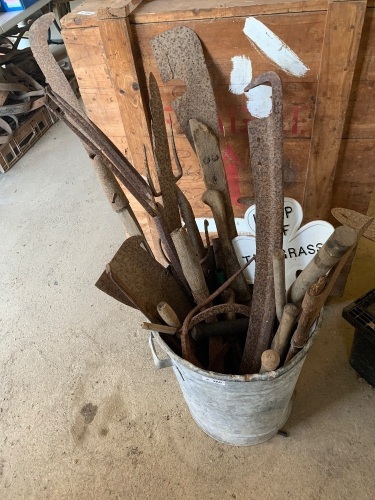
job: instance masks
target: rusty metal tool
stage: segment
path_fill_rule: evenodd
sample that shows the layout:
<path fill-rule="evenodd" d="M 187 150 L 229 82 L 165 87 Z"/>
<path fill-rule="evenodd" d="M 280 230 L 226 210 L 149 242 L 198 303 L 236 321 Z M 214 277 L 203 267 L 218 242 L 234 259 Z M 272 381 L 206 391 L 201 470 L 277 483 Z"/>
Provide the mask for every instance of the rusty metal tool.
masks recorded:
<path fill-rule="evenodd" d="M 259 373 L 261 374 L 269 372 L 276 370 L 280 363 L 280 357 L 278 353 L 274 350 L 273 349 L 269 349 L 265 351 L 264 351 L 261 356 L 261 367 Z"/>
<path fill-rule="evenodd" d="M 231 202 L 230 196 L 224 164 L 222 158 L 218 140 L 214 133 L 204 124 L 195 119 L 191 119 L 189 122 L 192 135 L 194 141 L 195 149 L 203 175 L 205 185 L 207 190 L 216 190 L 220 192 L 222 197 L 225 208 L 226 218 L 229 238 L 231 240 L 237 236 L 233 208 Z"/>
<path fill-rule="evenodd" d="M 286 350 L 289 342 L 293 326 L 294 326 L 301 311 L 299 307 L 298 307 L 293 304 L 286 304 L 283 309 L 283 311 L 280 323 L 271 344 L 271 348 L 278 353 L 281 359 L 283 359 Z"/>
<path fill-rule="evenodd" d="M 197 304 L 201 304 L 210 295 L 200 263 L 189 240 L 187 232 L 183 227 L 174 231 L 171 235 L 177 251 L 184 274 L 191 289 L 194 299 Z M 209 369 L 214 369 L 214 359 L 216 362 L 219 358 L 218 355 L 221 349 L 222 345 L 221 339 L 217 338 L 210 338 L 209 343 Z M 211 318 L 211 321 L 217 322 L 217 318 Z"/>
<path fill-rule="evenodd" d="M 143 178 L 108 138 L 91 121 L 75 111 L 71 107 L 65 100 L 55 94 L 49 94 L 64 112 L 57 115 L 85 142 L 91 147 L 95 154 L 99 155 L 107 161 L 113 171 L 119 179 L 138 201 L 152 218 L 157 230 L 168 258 L 177 277 L 188 293 L 189 288 L 181 268 L 180 263 L 164 218 L 163 207 L 155 202 L 151 188 Z"/>
<path fill-rule="evenodd" d="M 151 126 L 153 137 L 153 148 L 155 160 L 157 176 L 164 209 L 164 216 L 170 233 L 181 226 L 181 219 L 179 211 L 176 183 L 181 177 L 181 172 L 176 177 L 173 172 L 171 159 L 169 151 L 169 145 L 165 123 L 163 106 L 158 85 L 153 74 L 149 74 L 149 105 L 151 113 Z"/>
<path fill-rule="evenodd" d="M 306 292 L 320 277 L 325 275 L 339 261 L 349 248 L 350 248 L 357 242 L 357 232 L 353 229 L 347 226 L 338 226 L 319 250 L 314 257 L 296 279 L 288 292 L 288 296 L 293 304 L 300 305 Z"/>
<path fill-rule="evenodd" d="M 273 253 L 273 270 L 275 293 L 276 315 L 280 323 L 283 312 L 284 307 L 286 303 L 286 296 L 285 273 L 285 255 L 284 251 L 281 247 L 280 249 L 276 249 Z"/>
<path fill-rule="evenodd" d="M 233 247 L 231 239 L 229 235 L 227 217 L 223 197 L 221 192 L 216 190 L 210 189 L 205 192 L 202 196 L 202 201 L 210 207 L 214 217 L 221 245 L 224 258 L 225 270 L 227 276 L 232 276 L 240 267 L 238 260 Z M 251 297 L 250 292 L 245 278 L 242 273 L 233 283 L 232 287 L 235 293 L 236 301 L 240 303 L 248 303 Z"/>
<path fill-rule="evenodd" d="M 210 77 L 206 64 L 200 40 L 194 31 L 185 26 L 179 26 L 158 35 L 152 39 L 151 43 L 159 71 L 163 82 L 176 79 L 184 81 L 186 85 L 186 93 L 174 100 L 172 106 L 183 131 L 194 150 L 194 142 L 190 131 L 189 120 L 195 118 L 209 127 L 215 134 L 219 135 L 218 115 Z"/>
<path fill-rule="evenodd" d="M 349 209 L 343 208 L 333 208 L 331 211 L 332 215 L 342 224 L 350 227 L 356 230 L 359 229 L 371 219 L 371 217 Z M 362 236 L 375 242 L 375 222 L 370 224 L 370 225 L 363 234 Z"/>
<path fill-rule="evenodd" d="M 95 284 L 96 287 L 103 292 L 127 306 L 137 309 L 137 308 L 125 293 L 111 278 L 107 271 L 103 271 L 103 272 Z"/>
<path fill-rule="evenodd" d="M 193 363 L 197 361 L 194 353 L 189 334 L 189 328 L 190 322 L 195 314 L 196 314 L 202 309 L 207 306 L 222 293 L 225 289 L 229 287 L 236 278 L 241 273 L 255 260 L 255 256 L 248 260 L 234 275 L 229 278 L 214 292 L 203 302 L 195 306 L 189 313 L 185 319 L 182 328 L 181 334 L 182 354 L 185 359 Z M 236 313 L 232 306 L 237 306 L 246 307 L 238 304 L 221 304 L 228 308 L 224 311 L 226 314 L 231 312 Z"/>
<path fill-rule="evenodd" d="M 47 92 L 48 97 L 60 107 L 60 111 L 51 110 L 65 121 L 65 122 L 95 154 L 107 161 L 110 167 L 116 176 L 139 202 L 149 215 L 153 217 L 158 213 L 152 190 L 145 180 L 129 161 L 97 126 L 83 114 L 71 107 L 69 103 L 55 92 Z"/>
<path fill-rule="evenodd" d="M 33 54 L 37 62 L 44 74 L 54 94 L 54 98 L 60 106 L 66 104 L 64 111 L 64 121 L 68 124 L 84 143 L 85 148 L 92 159 L 96 153 L 105 165 L 109 167 L 116 176 L 138 200 L 150 215 L 160 219 L 155 221 L 163 234 L 164 244 L 169 254 L 169 259 L 172 263 L 179 278 L 186 285 L 172 243 L 162 222 L 161 217 L 154 201 L 151 189 L 130 163 L 91 121 L 84 116 L 77 100 L 61 69 L 50 51 L 48 44 L 48 30 L 54 19 L 54 15 L 50 13 L 43 16 L 34 22 L 30 30 L 30 43 Z M 133 228 L 129 228 L 127 233 L 131 234 Z M 97 139 L 94 145 L 92 138 Z M 58 115 L 61 119 L 62 112 Z"/>
<path fill-rule="evenodd" d="M 275 298 L 272 259 L 274 250 L 282 247 L 283 216 L 284 212 L 282 164 L 282 133 L 283 129 L 282 120 L 282 87 L 281 80 L 275 72 L 267 72 L 254 79 L 245 89 L 245 92 L 261 84 L 270 83 L 272 88 L 272 113 L 266 118 L 252 120 L 248 125 L 248 131 L 250 147 L 250 161 L 252 173 L 256 208 L 256 264 L 251 312 L 248 332 L 239 373 L 248 374 L 259 372 L 261 361 L 261 354 L 270 346 L 275 315 Z"/>
<path fill-rule="evenodd" d="M 142 238 L 138 236 L 134 236 L 127 239 L 121 246 L 112 259 L 109 265 L 113 276 L 116 281 L 132 301 L 146 316 L 152 323 L 160 323 L 159 315 L 157 309 L 158 304 L 163 301 L 171 305 L 176 313 L 181 323 L 191 309 L 192 304 L 168 268 L 165 268 L 152 257 L 142 246 Z"/>
<path fill-rule="evenodd" d="M 54 13 L 49 13 L 42 16 L 35 21 L 30 28 L 29 33 L 29 38 L 31 49 L 36 60 L 52 90 L 63 97 L 77 113 L 82 113 L 82 109 L 72 89 L 61 68 L 58 64 L 50 50 L 48 43 L 48 30 L 54 20 Z M 118 213 L 124 225 L 126 235 L 130 236 L 139 234 L 143 235 L 141 228 L 131 208 L 127 198 L 109 167 L 103 159 L 94 155 L 93 149 L 85 142 L 84 146 L 88 154 L 93 161 L 93 165 L 101 182 L 104 191 L 110 203 L 113 210 Z"/>

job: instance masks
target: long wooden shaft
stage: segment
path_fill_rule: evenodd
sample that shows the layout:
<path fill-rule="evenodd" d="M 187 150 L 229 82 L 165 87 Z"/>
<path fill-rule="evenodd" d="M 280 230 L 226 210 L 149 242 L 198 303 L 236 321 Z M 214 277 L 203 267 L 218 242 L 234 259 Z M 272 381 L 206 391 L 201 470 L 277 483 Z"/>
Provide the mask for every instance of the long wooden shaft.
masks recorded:
<path fill-rule="evenodd" d="M 291 331 L 295 323 L 300 312 L 300 308 L 292 304 L 286 304 L 284 308 L 280 323 L 276 333 L 272 341 L 271 348 L 277 352 L 280 356 L 282 358 L 288 343 L 291 333 Z"/>
<path fill-rule="evenodd" d="M 353 229 L 347 226 L 341 226 L 336 229 L 301 273 L 294 282 L 288 293 L 289 300 L 297 305 L 300 305 L 307 290 L 321 277 L 327 274 L 340 260 L 350 247 L 351 248 L 357 242 L 357 232 Z"/>
<path fill-rule="evenodd" d="M 276 249 L 273 253 L 273 266 L 274 282 L 275 292 L 276 314 L 277 318 L 280 323 L 283 312 L 284 307 L 286 303 L 286 296 L 285 273 L 285 255 L 284 251 L 281 247 L 280 249 Z"/>

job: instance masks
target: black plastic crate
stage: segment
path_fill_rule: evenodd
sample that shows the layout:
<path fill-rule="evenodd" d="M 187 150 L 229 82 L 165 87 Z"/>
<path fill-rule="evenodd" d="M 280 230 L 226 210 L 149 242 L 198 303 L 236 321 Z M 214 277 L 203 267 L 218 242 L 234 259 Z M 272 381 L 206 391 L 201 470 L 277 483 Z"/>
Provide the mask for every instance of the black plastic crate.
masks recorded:
<path fill-rule="evenodd" d="M 375 387 L 375 288 L 365 295 L 343 309 L 342 315 L 349 323 L 355 327 L 355 331 L 350 359 L 351 366 L 368 382 Z"/>

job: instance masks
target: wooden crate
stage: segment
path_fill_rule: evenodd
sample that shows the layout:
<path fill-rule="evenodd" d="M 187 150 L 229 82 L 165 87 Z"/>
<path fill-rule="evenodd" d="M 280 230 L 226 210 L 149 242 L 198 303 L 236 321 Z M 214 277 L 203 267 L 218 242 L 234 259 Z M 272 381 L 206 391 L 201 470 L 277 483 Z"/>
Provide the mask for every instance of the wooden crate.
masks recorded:
<path fill-rule="evenodd" d="M 207 208 L 199 199 L 204 189 L 201 172 L 191 147 L 179 129 L 171 107 L 172 99 L 184 92 L 183 81 L 162 83 L 149 42 L 153 37 L 176 26 L 187 25 L 197 33 L 202 43 L 212 81 L 223 131 L 220 141 L 236 217 L 242 216 L 246 209 L 240 199 L 252 197 L 252 191 L 246 123 L 253 118 L 248 111 L 244 95 L 235 95 L 229 91 L 232 57 L 244 55 L 251 59 L 253 76 L 268 70 L 276 70 L 284 83 L 284 153 L 285 195 L 296 198 L 303 206 L 305 222 L 318 218 L 330 220 L 330 208 L 340 206 L 366 212 L 375 181 L 374 160 L 375 123 L 373 119 L 375 103 L 375 70 L 374 59 L 375 31 L 374 0 L 347 0 L 337 1 L 315 0 L 222 0 L 200 0 L 193 9 L 189 0 L 109 1 L 87 0 L 76 11 L 62 19 L 63 35 L 85 106 L 90 117 L 131 160 L 139 171 L 143 173 L 143 144 L 150 150 L 149 119 L 147 109 L 147 75 L 152 71 L 160 84 L 167 124 L 171 112 L 179 156 L 183 163 L 184 175 L 179 183 L 191 202 L 197 217 L 211 216 Z M 255 18 L 292 49 L 308 69 L 303 76 L 292 76 L 260 51 L 242 31 L 248 18 Z M 145 215 L 135 206 L 148 238 L 150 234 Z"/>

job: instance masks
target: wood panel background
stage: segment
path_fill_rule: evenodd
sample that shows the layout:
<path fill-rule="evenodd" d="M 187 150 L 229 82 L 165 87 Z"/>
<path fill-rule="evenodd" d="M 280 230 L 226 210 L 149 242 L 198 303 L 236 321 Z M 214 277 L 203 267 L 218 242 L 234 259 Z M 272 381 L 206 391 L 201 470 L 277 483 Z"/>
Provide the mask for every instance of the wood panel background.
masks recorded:
<path fill-rule="evenodd" d="M 362 30 L 360 15 L 366 4 L 365 0 L 336 2 L 323 0 L 290 1 L 286 2 L 258 0 L 251 4 L 234 0 L 220 2 L 220 8 L 214 0 L 201 0 L 198 9 L 192 9 L 188 1 L 151 0 L 142 2 L 129 16 L 127 21 L 142 102 L 147 106 L 147 91 L 145 82 L 149 72 L 153 72 L 160 86 L 168 128 L 171 120 L 176 139 L 178 154 L 184 169 L 184 176 L 179 182 L 192 204 L 197 217 L 211 216 L 208 209 L 199 199 L 204 189 L 201 173 L 193 151 L 179 128 L 171 107 L 173 99 L 184 92 L 184 82 L 175 81 L 163 84 L 160 79 L 149 41 L 158 34 L 179 25 L 186 25 L 193 29 L 201 40 L 212 81 L 222 128 L 220 143 L 228 177 L 235 216 L 242 216 L 247 207 L 241 201 L 252 198 L 252 192 L 246 124 L 252 118 L 247 110 L 245 97 L 231 94 L 229 88 L 232 56 L 243 55 L 250 57 L 254 76 L 273 68 L 281 76 L 284 92 L 284 160 L 285 194 L 303 203 L 308 188 L 318 194 L 317 212 L 320 217 L 319 202 L 324 196 L 324 176 L 314 177 L 316 169 L 324 173 L 325 168 L 333 175 L 327 196 L 332 196 L 328 207 L 340 206 L 366 212 L 375 183 L 374 160 L 375 123 L 373 119 L 375 103 L 375 65 L 374 61 L 375 29 L 374 0 L 368 1 Z M 99 2 L 95 0 L 87 0 L 78 10 L 93 11 L 94 15 L 84 16 L 74 12 L 63 19 L 63 35 L 77 78 L 85 106 L 90 117 L 133 162 L 138 170 L 143 173 L 143 164 L 131 139 L 126 137 L 127 120 L 118 108 L 122 106 L 113 71 L 109 66 L 98 24 L 106 22 L 106 29 L 126 21 L 109 12 L 103 5 L 115 3 L 118 10 L 130 2 Z M 344 20 L 335 20 L 344 10 L 353 12 L 353 43 L 349 46 L 353 54 L 341 70 L 350 73 L 327 103 L 321 72 L 328 57 L 335 58 L 324 49 L 327 36 L 327 19 L 331 19 L 331 30 L 343 29 Z M 292 48 L 309 70 L 303 78 L 296 78 L 282 71 L 256 49 L 242 31 L 246 17 L 255 16 Z M 337 162 L 329 158 L 327 163 L 314 165 L 309 151 L 313 132 L 316 139 L 318 123 L 313 123 L 323 105 L 341 117 L 342 140 L 338 137 Z M 149 222 L 135 202 L 134 208 L 148 236 L 150 236 Z M 150 144 L 147 126 L 138 129 L 137 143 Z M 322 117 L 319 127 L 322 138 L 329 125 Z M 315 212 L 308 207 L 304 221 L 313 219 Z M 359 44 L 358 57 L 353 46 L 356 36 Z M 337 102 L 341 108 L 345 102 L 345 109 L 337 111 Z M 116 41 L 111 39 L 111 47 L 116 46 Z M 322 88 L 318 95 L 318 81 Z M 332 84 L 326 77 L 328 88 Z M 108 41 L 103 41 L 108 51 Z M 323 207 L 328 218 L 327 207 Z"/>

